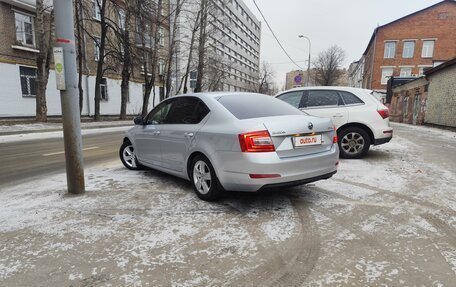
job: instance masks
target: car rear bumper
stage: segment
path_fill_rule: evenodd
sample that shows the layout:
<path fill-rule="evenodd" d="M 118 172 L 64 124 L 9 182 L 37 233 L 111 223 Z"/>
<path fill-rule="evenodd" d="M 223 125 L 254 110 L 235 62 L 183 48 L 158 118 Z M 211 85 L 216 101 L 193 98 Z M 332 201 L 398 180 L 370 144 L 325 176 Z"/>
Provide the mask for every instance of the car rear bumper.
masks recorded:
<path fill-rule="evenodd" d="M 211 156 L 221 185 L 227 190 L 254 192 L 265 189 L 278 188 L 303 184 L 331 177 L 337 170 L 337 166 L 339 158 L 339 151 L 337 145 L 333 145 L 330 150 L 320 153 L 310 155 L 285 158 L 280 158 L 275 152 L 263 153 L 220 152 L 216 153 Z M 281 177 L 267 178 L 251 178 L 251 174 L 277 174 Z"/>
<path fill-rule="evenodd" d="M 330 173 L 323 175 L 311 178 L 300 180 L 289 182 L 282 183 L 268 184 L 261 187 L 258 191 L 258 192 L 263 191 L 275 190 L 279 190 L 283 188 L 287 188 L 291 187 L 305 184 L 318 181 L 321 180 L 325 180 L 330 178 L 335 174 L 337 173 L 337 170 Z"/>
<path fill-rule="evenodd" d="M 387 143 L 392 140 L 393 134 L 393 128 L 389 127 L 385 127 L 387 128 L 380 129 L 374 132 L 375 139 L 373 144 L 375 145 L 379 145 Z"/>

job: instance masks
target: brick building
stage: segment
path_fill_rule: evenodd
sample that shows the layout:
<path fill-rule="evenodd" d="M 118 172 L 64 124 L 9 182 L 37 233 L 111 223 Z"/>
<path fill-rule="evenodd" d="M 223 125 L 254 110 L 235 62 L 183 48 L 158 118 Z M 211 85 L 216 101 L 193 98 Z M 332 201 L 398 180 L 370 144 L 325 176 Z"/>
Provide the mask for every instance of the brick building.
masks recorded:
<path fill-rule="evenodd" d="M 456 127 L 456 57 L 454 59 L 425 72 L 426 77 L 429 81 L 428 94 L 429 94 L 427 102 L 425 123 L 451 127 Z"/>
<path fill-rule="evenodd" d="M 424 124 L 425 118 L 426 108 L 428 93 L 428 82 L 424 76 L 417 79 L 395 87 L 393 89 L 393 94 L 390 106 L 390 117 L 391 121 L 411 124 L 420 125 Z"/>
<path fill-rule="evenodd" d="M 456 2 L 452 0 L 446 0 L 376 28 L 362 57 L 363 62 L 362 87 L 385 92 L 388 78 L 392 76 L 401 76 L 406 77 L 423 75 L 425 69 L 431 68 L 451 59 L 456 56 Z M 349 80 L 356 83 L 360 80 Z"/>
<path fill-rule="evenodd" d="M 424 72 L 425 75 L 416 79 L 397 86 L 393 87 L 392 92 L 393 93 L 390 108 L 390 117 L 392 121 L 418 125 L 427 124 L 431 124 L 450 127 L 456 127 L 456 58 L 455 58 L 436 67 Z"/>
<path fill-rule="evenodd" d="M 36 0 L 0 0 L 0 97 L 1 101 L 0 110 L 0 117 L 35 116 L 36 108 L 35 102 L 36 56 L 39 51 L 37 47 Z M 99 56 L 100 11 L 94 1 L 84 0 L 83 4 L 84 16 L 82 24 L 86 32 L 83 37 L 84 60 L 83 81 L 84 98 L 83 115 L 93 115 L 93 111 L 95 88 L 95 78 Z M 121 93 L 121 64 L 114 58 L 105 58 L 105 69 L 109 64 L 109 69 L 106 73 L 100 85 L 101 89 L 100 113 L 104 115 L 118 115 L 120 111 Z M 119 29 L 129 29 L 132 41 L 137 49 L 143 49 L 140 40 L 136 19 L 132 19 L 130 23 L 125 23 L 125 13 L 121 0 L 108 0 L 107 17 L 114 23 L 118 23 Z M 130 97 L 127 106 L 127 114 L 138 114 L 142 108 L 144 73 L 140 63 L 134 63 L 129 87 Z M 60 94 L 56 88 L 54 71 L 52 64 L 46 92 L 48 115 L 61 115 Z M 168 44 L 169 22 L 163 21 L 160 31 L 159 64 L 157 73 L 155 94 L 159 95 L 163 84 L 163 59 Z M 164 9 L 161 14 L 165 15 L 169 12 L 168 1 L 163 1 Z M 108 33 L 108 42 L 117 43 L 113 32 Z M 145 45 L 146 49 L 151 49 L 150 45 Z M 158 95 L 155 102 L 159 101 Z M 150 103 L 150 109 L 154 103 Z"/>

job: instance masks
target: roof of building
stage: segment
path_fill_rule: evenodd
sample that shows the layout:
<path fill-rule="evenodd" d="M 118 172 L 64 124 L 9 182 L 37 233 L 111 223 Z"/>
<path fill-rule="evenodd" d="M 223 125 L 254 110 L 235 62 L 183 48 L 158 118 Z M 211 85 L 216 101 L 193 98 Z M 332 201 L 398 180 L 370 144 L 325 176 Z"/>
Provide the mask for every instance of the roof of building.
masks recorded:
<path fill-rule="evenodd" d="M 433 68 L 425 71 L 424 73 L 427 77 L 428 76 L 435 73 L 443 70 L 451 66 L 456 65 L 456 58 L 454 58 L 444 63 Z"/>
<path fill-rule="evenodd" d="M 414 16 L 422 12 L 435 7 L 444 3 L 451 3 L 456 4 L 456 0 L 444 0 L 442 1 L 437 3 L 433 5 L 417 11 L 395 20 L 386 24 L 376 27 L 370 39 L 365 51 L 362 55 L 366 55 L 369 49 L 369 48 L 373 42 L 378 31 L 383 28 L 392 24 L 396 23 L 409 17 Z"/>

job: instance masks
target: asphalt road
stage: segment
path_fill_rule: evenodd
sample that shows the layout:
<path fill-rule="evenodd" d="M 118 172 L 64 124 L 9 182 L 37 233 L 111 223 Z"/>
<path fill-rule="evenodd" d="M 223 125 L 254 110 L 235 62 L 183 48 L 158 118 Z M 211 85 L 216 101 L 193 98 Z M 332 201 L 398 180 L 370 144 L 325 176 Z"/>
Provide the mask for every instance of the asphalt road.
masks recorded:
<path fill-rule="evenodd" d="M 2 143 L 0 150 L 0 187 L 10 186 L 32 178 L 37 178 L 46 174 L 65 170 L 64 146 L 62 138 L 54 138 L 52 139 L 46 139 L 7 143 Z M 118 132 L 104 133 L 88 135 L 83 136 L 83 153 L 85 166 L 88 167 L 96 163 L 99 164 L 111 160 L 117 156 L 124 132 L 120 131 Z"/>

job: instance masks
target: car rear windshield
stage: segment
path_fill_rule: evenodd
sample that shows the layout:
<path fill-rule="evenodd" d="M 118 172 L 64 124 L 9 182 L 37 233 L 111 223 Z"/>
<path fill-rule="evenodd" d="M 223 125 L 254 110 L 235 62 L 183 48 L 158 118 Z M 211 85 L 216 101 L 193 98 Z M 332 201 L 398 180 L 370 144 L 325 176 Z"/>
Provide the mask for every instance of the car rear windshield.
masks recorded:
<path fill-rule="evenodd" d="M 303 113 L 298 109 L 287 103 L 270 96 L 262 95 L 230 95 L 221 97 L 219 101 L 225 108 L 237 118 L 241 120 L 246 119 L 265 117 L 270 117 L 288 115 L 302 115 Z"/>

